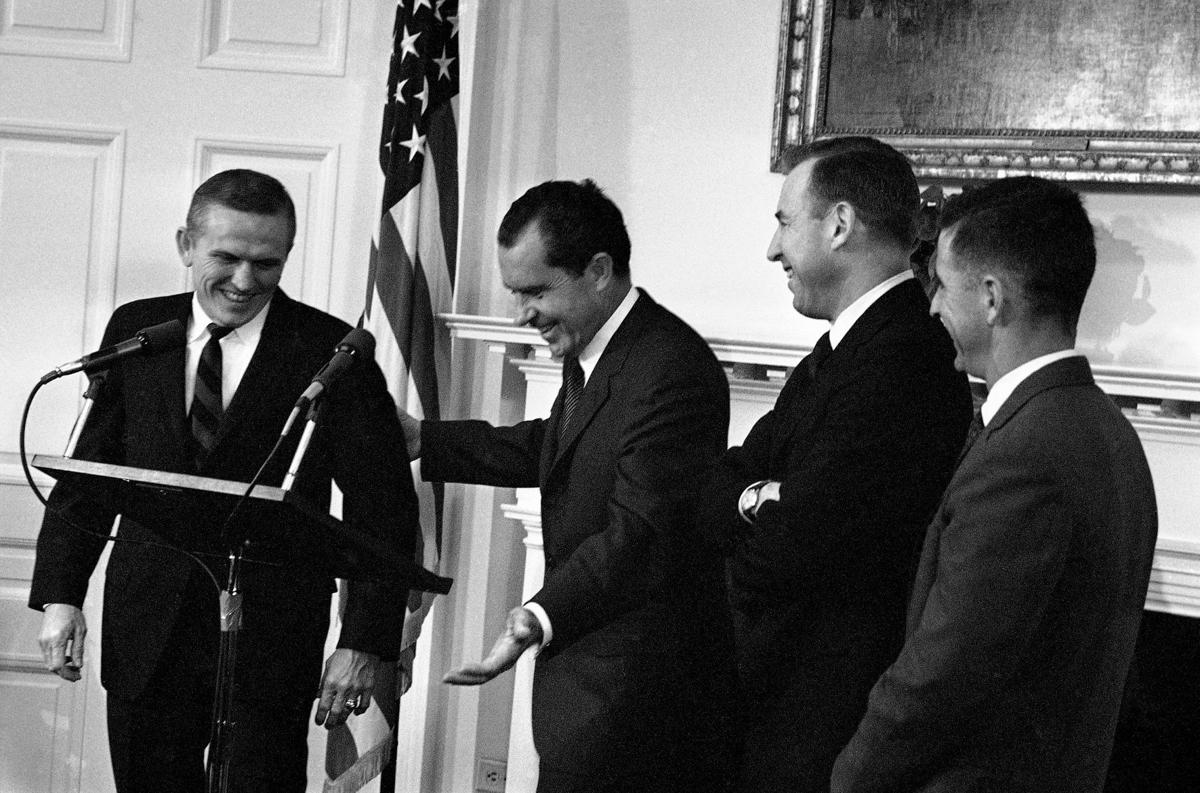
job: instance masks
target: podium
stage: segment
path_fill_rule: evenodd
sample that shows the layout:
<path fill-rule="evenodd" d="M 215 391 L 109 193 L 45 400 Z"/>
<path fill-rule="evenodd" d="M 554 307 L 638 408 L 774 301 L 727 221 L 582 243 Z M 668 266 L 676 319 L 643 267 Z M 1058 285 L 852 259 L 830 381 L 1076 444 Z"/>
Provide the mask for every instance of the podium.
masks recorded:
<path fill-rule="evenodd" d="M 146 526 L 195 515 L 228 515 L 246 491 L 246 483 L 47 455 L 34 455 L 31 464 L 87 498 L 118 511 Z M 301 525 L 308 536 L 295 538 L 299 543 L 326 551 L 321 566 L 336 577 L 366 580 L 403 581 L 412 589 L 440 594 L 448 593 L 453 581 L 422 568 L 414 560 L 396 552 L 376 536 L 353 528 L 295 493 L 276 487 L 257 485 L 241 509 L 247 512 L 242 522 L 287 520 Z"/>
<path fill-rule="evenodd" d="M 272 522 L 297 527 L 287 541 L 301 547 L 300 556 L 312 566 L 335 577 L 403 583 L 411 590 L 448 594 L 452 581 L 422 568 L 412 559 L 396 552 L 375 535 L 355 529 L 297 494 L 272 486 L 257 486 L 246 496 L 247 483 L 47 455 L 34 455 L 32 465 L 89 500 L 109 508 L 145 526 L 184 522 L 195 523 L 197 515 L 228 516 L 236 509 L 240 516 L 239 524 L 268 525 Z M 218 538 L 229 551 L 229 584 L 220 594 L 220 642 L 211 740 L 208 753 L 207 786 L 209 793 L 219 793 L 227 789 L 228 751 L 232 730 L 233 681 L 241 619 L 239 571 L 246 545 L 233 534 Z M 179 548 L 194 555 L 196 549 Z"/>

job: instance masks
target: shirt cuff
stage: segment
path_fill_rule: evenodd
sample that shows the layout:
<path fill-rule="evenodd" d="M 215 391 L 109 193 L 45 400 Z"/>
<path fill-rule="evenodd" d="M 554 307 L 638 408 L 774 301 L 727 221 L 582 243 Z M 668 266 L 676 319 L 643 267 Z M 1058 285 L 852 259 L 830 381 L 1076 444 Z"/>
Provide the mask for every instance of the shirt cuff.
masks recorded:
<path fill-rule="evenodd" d="M 747 486 L 742 492 L 737 502 L 738 513 L 744 522 L 750 525 L 755 525 L 760 491 L 770 480 L 763 479 L 755 482 Z"/>
<path fill-rule="evenodd" d="M 551 642 L 553 635 L 552 626 L 548 615 L 544 608 L 535 602 L 531 601 L 524 604 L 525 608 L 534 614 L 542 629 L 543 636 L 539 647 L 539 651 Z"/>

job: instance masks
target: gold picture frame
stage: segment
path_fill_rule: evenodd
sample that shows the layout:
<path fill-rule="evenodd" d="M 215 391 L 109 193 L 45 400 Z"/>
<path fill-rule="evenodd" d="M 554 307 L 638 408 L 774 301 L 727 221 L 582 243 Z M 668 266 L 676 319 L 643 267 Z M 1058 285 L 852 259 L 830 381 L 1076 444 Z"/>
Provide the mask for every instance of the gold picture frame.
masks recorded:
<path fill-rule="evenodd" d="M 1193 0 L 1161 0 L 1149 5 L 1117 0 L 1074 0 L 1070 3 L 1046 3 L 1042 0 L 783 0 L 771 164 L 777 172 L 784 147 L 822 137 L 851 134 L 871 135 L 888 141 L 907 154 L 920 178 L 963 180 L 1026 174 L 1100 183 L 1200 185 L 1200 14 Z"/>

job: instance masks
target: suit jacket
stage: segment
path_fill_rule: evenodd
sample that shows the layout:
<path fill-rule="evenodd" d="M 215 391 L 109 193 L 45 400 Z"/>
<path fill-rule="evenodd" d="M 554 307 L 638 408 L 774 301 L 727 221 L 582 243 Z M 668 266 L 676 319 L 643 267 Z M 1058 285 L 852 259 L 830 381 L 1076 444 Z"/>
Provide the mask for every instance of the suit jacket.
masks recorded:
<path fill-rule="evenodd" d="M 632 773 L 683 776 L 688 761 L 681 756 L 721 728 L 732 656 L 719 559 L 699 543 L 689 509 L 702 471 L 725 448 L 729 410 L 727 377 L 702 338 L 643 292 L 597 362 L 565 438 L 558 442 L 562 392 L 547 418 L 499 428 L 477 421 L 424 422 L 422 426 L 422 472 L 428 480 L 540 488 L 546 572 L 543 588 L 532 598 L 550 615 L 554 637 L 536 659 L 532 728 L 543 771 L 589 774 Z"/>
<path fill-rule="evenodd" d="M 214 449 L 197 471 L 191 452 L 191 435 L 184 408 L 184 348 L 126 358 L 114 365 L 78 444 L 76 458 L 248 482 L 268 455 L 296 399 L 351 326 L 275 292 L 257 349 L 222 420 Z M 321 509 L 328 509 L 331 479 L 343 490 L 345 520 L 394 544 L 398 551 L 411 556 L 418 524 L 415 494 L 408 472 L 393 465 L 405 444 L 379 368 L 372 362 L 354 367 L 329 393 L 322 426 L 315 435 L 293 489 Z M 245 619 L 238 662 L 268 680 L 311 698 L 319 672 L 334 571 L 321 561 L 333 556 L 327 539 L 315 536 L 300 522 L 265 520 L 250 510 L 231 532 L 252 539 L 249 558 L 262 561 L 244 566 Z M 142 690 L 177 622 L 203 621 L 213 640 L 198 647 L 201 654 L 216 646 L 216 591 L 195 561 L 160 547 L 117 542 L 107 567 L 102 638 L 102 682 L 109 691 L 132 698 Z M 63 509 L 78 525 L 107 536 L 117 512 L 124 511 L 117 537 L 167 543 L 196 552 L 224 586 L 229 539 L 219 536 L 224 516 L 209 509 L 172 509 L 133 495 L 115 504 L 80 497 L 61 484 L 54 488 L 39 538 L 29 605 L 37 609 L 54 601 L 82 606 L 88 581 L 105 543 L 68 525 L 54 510 Z M 338 645 L 394 658 L 398 650 L 406 585 L 354 582 Z M 191 311 L 191 293 L 135 301 L 117 309 L 106 328 L 105 346 L 130 337 L 141 328 L 177 318 L 186 323 Z M 293 431 L 260 481 L 278 486 L 293 455 L 300 432 Z"/>
<path fill-rule="evenodd" d="M 909 280 L 887 291 L 857 320 L 811 379 L 804 361 L 793 372 L 773 408 L 754 425 L 742 445 L 727 451 L 703 497 L 704 524 L 711 537 L 732 553 L 730 571 L 740 678 L 746 699 L 747 746 L 743 777 L 744 789 L 824 790 L 833 760 L 863 714 L 870 686 L 899 650 L 903 640 L 904 613 L 923 531 L 949 478 L 971 417 L 971 400 L 965 376 L 953 370 L 953 347 L 942 325 L 928 316 L 928 301 L 916 280 Z M 763 503 L 752 531 L 737 513 L 737 498 L 747 485 L 762 479 L 781 480 L 781 501 Z"/>
<path fill-rule="evenodd" d="M 928 530 L 908 617 L 908 636 L 902 653 L 873 689 L 867 715 L 839 759 L 832 779 L 836 791 L 1102 791 L 1120 702 L 1142 612 L 1157 532 L 1155 494 L 1138 436 L 1109 398 L 1094 384 L 1086 359 L 1073 357 L 1047 365 L 1019 385 L 965 455 Z"/>

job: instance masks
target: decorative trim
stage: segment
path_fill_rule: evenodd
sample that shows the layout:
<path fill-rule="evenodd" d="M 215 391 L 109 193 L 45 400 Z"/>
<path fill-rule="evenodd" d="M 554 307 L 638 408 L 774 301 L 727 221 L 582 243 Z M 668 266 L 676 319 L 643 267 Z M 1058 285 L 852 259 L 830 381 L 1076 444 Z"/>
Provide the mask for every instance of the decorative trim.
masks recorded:
<path fill-rule="evenodd" d="M 242 39 L 235 38 L 233 32 L 236 0 L 205 0 L 202 17 L 199 68 L 270 72 L 339 77 L 345 75 L 348 32 L 349 0 L 324 0 L 320 5 L 320 18 L 315 21 L 318 32 L 317 40 L 310 44 L 285 41 Z M 274 7 L 281 13 L 295 10 L 289 5 L 280 4 Z"/>
<path fill-rule="evenodd" d="M 304 302 L 323 308 L 328 308 L 333 272 L 333 251 L 340 150 L 338 144 L 310 144 L 254 139 L 198 138 L 195 143 L 194 184 L 221 170 L 231 167 L 249 167 L 270 173 L 288 186 L 297 210 L 296 246 L 289 257 L 289 266 L 285 274 L 285 281 L 294 279 L 300 269 L 301 288 L 298 297 Z M 289 178 L 288 171 L 298 172 L 309 180 L 302 187 Z"/>
<path fill-rule="evenodd" d="M 526 532 L 523 542 L 528 552 L 535 551 L 540 553 L 544 549 L 540 510 L 540 498 L 537 493 L 533 493 L 528 500 L 520 499 L 514 503 L 501 504 L 501 510 L 505 517 L 522 524 Z"/>
<path fill-rule="evenodd" d="M 512 358 L 511 363 L 525 376 L 527 381 L 552 382 L 557 386 L 561 379 L 561 363 L 553 360 L 548 357 Z"/>
<path fill-rule="evenodd" d="M 783 0 L 780 32 L 771 159 L 772 170 L 781 171 L 783 150 L 790 145 L 836 135 L 871 135 L 891 143 L 908 156 L 918 177 L 925 179 L 973 180 L 1026 175 L 1095 183 L 1200 185 L 1200 137 L 1193 132 L 1111 131 L 1103 129 L 1053 130 L 1021 129 L 973 129 L 831 126 L 826 123 L 826 105 L 832 46 L 833 0 Z"/>
<path fill-rule="evenodd" d="M 1200 376 L 1127 367 L 1093 364 L 1092 369 L 1098 384 L 1109 394 L 1144 399 L 1152 401 L 1165 399 L 1200 402 Z M 776 380 L 812 350 L 809 345 L 751 341 L 716 337 L 705 337 L 709 345 L 722 364 L 739 366 L 734 379 L 751 380 Z M 547 350 L 547 346 L 534 329 L 515 325 L 507 318 L 448 313 L 438 315 L 450 328 L 455 337 L 464 339 L 522 344 L 537 350 Z"/>
<path fill-rule="evenodd" d="M 532 328 L 514 325 L 512 319 L 464 314 L 445 313 L 438 316 L 450 328 L 452 336 L 466 340 L 476 340 L 509 344 L 523 344 L 533 347 L 541 346 L 549 349 L 536 330 Z"/>
<path fill-rule="evenodd" d="M 1200 543 L 1160 538 L 1157 545 L 1145 608 L 1154 611 L 1200 619 Z"/>
<path fill-rule="evenodd" d="M 10 120 L 0 120 L 0 138 L 93 150 L 96 163 L 94 189 L 92 200 L 91 250 L 87 265 L 87 293 L 98 298 L 89 302 L 85 316 L 83 346 L 88 346 L 89 339 L 99 341 L 108 319 L 115 307 L 118 250 L 126 134 L 124 129 L 108 127 Z"/>
<path fill-rule="evenodd" d="M 0 487 L 18 487 L 27 488 L 28 484 L 21 466 L 19 452 L 8 452 L 0 451 Z M 43 494 L 47 495 L 55 480 L 51 477 L 36 469 L 31 469 L 34 481 L 43 489 Z M 30 460 L 34 454 L 29 452 Z"/>
<path fill-rule="evenodd" d="M 109 0 L 103 3 L 103 20 L 100 28 L 63 26 L 23 25 L 13 20 L 18 16 L 14 0 L 0 4 L 0 53 L 99 61 L 130 61 L 133 23 L 133 0 Z M 32 4 L 38 5 L 38 0 L 28 0 Z"/>

